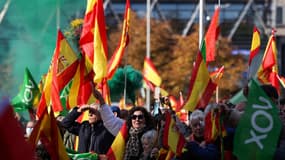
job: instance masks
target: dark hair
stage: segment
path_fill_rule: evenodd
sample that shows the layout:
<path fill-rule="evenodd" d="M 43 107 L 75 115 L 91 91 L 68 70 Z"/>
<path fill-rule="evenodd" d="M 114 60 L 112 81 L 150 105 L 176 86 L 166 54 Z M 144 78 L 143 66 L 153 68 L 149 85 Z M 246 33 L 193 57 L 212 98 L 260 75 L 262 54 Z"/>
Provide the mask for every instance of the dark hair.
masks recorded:
<path fill-rule="evenodd" d="M 133 107 L 130 111 L 129 109 L 129 116 L 127 118 L 127 125 L 128 129 L 131 128 L 132 124 L 132 120 L 131 117 L 135 111 L 140 111 L 144 114 L 145 120 L 145 122 L 146 128 L 150 128 L 148 129 L 154 128 L 154 124 L 153 119 L 149 112 L 143 107 L 137 106 Z"/>

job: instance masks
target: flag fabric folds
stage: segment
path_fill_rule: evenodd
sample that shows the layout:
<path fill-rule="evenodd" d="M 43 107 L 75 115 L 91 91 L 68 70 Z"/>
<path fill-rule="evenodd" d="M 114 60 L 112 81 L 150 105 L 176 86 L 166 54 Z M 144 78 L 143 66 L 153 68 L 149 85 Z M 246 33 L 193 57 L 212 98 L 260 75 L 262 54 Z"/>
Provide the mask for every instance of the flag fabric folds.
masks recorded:
<path fill-rule="evenodd" d="M 278 110 L 276 106 L 273 101 L 269 98 L 263 90 L 257 83 L 254 79 L 250 85 L 247 105 L 243 114 L 236 129 L 234 140 L 234 153 L 239 159 L 246 160 L 264 160 L 273 159 L 276 147 L 278 142 L 279 136 L 282 126 L 278 114 Z"/>
<path fill-rule="evenodd" d="M 23 134 L 24 134 L 20 124 L 19 123 L 16 119 L 14 113 L 13 109 L 8 100 L 6 99 L 5 99 L 0 102 L 0 143 L 1 141 L 0 149 L 1 159 L 10 160 L 29 160 L 34 159 L 34 150 L 32 150 L 32 146 L 27 143 L 24 138 Z"/>
<path fill-rule="evenodd" d="M 196 109 L 200 108 L 204 108 L 208 103 L 213 93 L 216 88 L 217 84 L 213 83 L 211 79 L 206 65 L 201 54 L 202 53 L 198 53 L 195 64 L 193 69 L 191 79 L 190 77 L 189 92 L 188 97 L 185 102 L 183 106 L 183 108 L 189 111 L 193 111 Z"/>
<path fill-rule="evenodd" d="M 207 63 L 215 60 L 215 55 L 216 41 L 218 37 L 219 31 L 219 19 L 220 7 L 216 8 L 213 16 L 207 31 L 204 39 L 202 43 L 201 50 L 201 51 L 203 58 L 206 62 Z"/>
<path fill-rule="evenodd" d="M 285 87 L 285 77 L 277 75 L 278 79 L 279 79 L 280 83 L 284 89 Z"/>
<path fill-rule="evenodd" d="M 183 135 L 181 134 L 176 126 L 175 120 L 172 118 L 170 113 L 168 112 L 166 112 L 165 115 L 165 126 L 163 136 L 163 145 L 167 147 L 176 155 L 180 155 L 182 152 L 182 150 L 186 141 Z"/>
<path fill-rule="evenodd" d="M 125 146 L 127 138 L 128 133 L 126 121 L 121 128 L 119 133 L 117 135 L 110 148 L 107 153 L 107 156 L 109 160 L 122 160 L 124 157 Z"/>
<path fill-rule="evenodd" d="M 75 73 L 78 63 L 77 57 L 75 53 L 70 46 L 64 36 L 60 30 L 58 30 L 58 32 L 56 46 L 53 57 L 52 58 L 51 65 L 45 79 L 41 98 L 38 106 L 37 115 L 39 118 L 47 106 L 52 105 L 54 112 L 58 112 L 63 110 L 63 108 L 60 101 L 60 92 L 64 87 L 73 77 Z"/>
<path fill-rule="evenodd" d="M 63 142 L 59 129 L 57 125 L 57 121 L 54 116 L 52 109 L 51 110 L 49 114 L 46 107 L 44 112 L 35 126 L 28 140 L 33 146 L 35 150 L 35 148 L 39 141 L 44 145 L 51 157 L 51 159 L 58 160 L 67 160 L 69 159 L 64 145 Z"/>
<path fill-rule="evenodd" d="M 259 52 L 261 43 L 260 37 L 260 33 L 258 29 L 255 27 L 254 26 L 253 32 L 251 46 L 249 58 L 249 66 L 250 66 L 253 59 Z"/>
<path fill-rule="evenodd" d="M 16 112 L 24 111 L 30 109 L 32 109 L 35 104 L 36 106 L 38 102 L 40 97 L 40 92 L 38 86 L 37 88 L 37 84 L 33 78 L 28 68 L 27 69 L 26 67 L 25 72 L 23 83 L 19 92 L 17 96 L 12 99 L 11 104 Z"/>
<path fill-rule="evenodd" d="M 124 18 L 122 33 L 120 41 L 118 46 L 112 56 L 109 62 L 108 63 L 108 71 L 107 75 L 108 79 L 111 79 L 120 63 L 121 60 L 124 54 L 125 49 L 128 44 L 129 37 L 128 32 L 129 32 L 130 18 L 130 0 L 126 0 L 126 4 Z"/>
<path fill-rule="evenodd" d="M 211 80 L 216 84 L 219 84 L 220 80 L 222 77 L 224 73 L 224 66 L 223 66 L 219 68 L 213 72 L 210 73 Z"/>
<path fill-rule="evenodd" d="M 161 86 L 162 80 L 157 71 L 154 65 L 149 58 L 146 57 L 144 60 L 143 76 L 145 81 L 146 81 L 147 84 L 150 83 L 154 85 L 154 86 L 158 86 L 159 88 L 160 84 Z"/>
<path fill-rule="evenodd" d="M 257 72 L 257 77 L 260 82 L 264 84 L 268 84 L 269 83 L 276 88 L 279 93 L 280 93 L 279 83 L 278 76 L 278 68 L 277 53 L 276 42 L 273 31 L 272 30 L 272 34 L 269 39 L 264 54 L 261 64 Z"/>
<path fill-rule="evenodd" d="M 227 134 L 225 128 L 225 127 L 223 124 L 223 119 L 221 111 L 218 109 L 213 109 L 209 112 L 208 112 L 205 118 L 205 129 L 204 133 L 205 141 L 211 143 L 215 142 L 215 140 L 219 137 L 217 136 L 225 137 Z"/>
<path fill-rule="evenodd" d="M 95 75 L 93 80 L 96 84 L 101 83 L 103 79 L 107 76 L 107 59 L 108 55 L 107 44 L 107 39 L 105 22 L 105 18 L 102 0 L 88 0 L 84 21 L 83 28 L 79 44 L 86 59 L 87 69 L 89 71 L 91 67 Z"/>
<path fill-rule="evenodd" d="M 67 101 L 67 108 L 73 108 L 76 106 L 84 104 L 89 104 L 90 101 L 94 102 L 95 99 L 93 95 L 92 94 L 92 72 L 87 73 L 87 69 L 86 69 L 84 57 L 82 57 L 79 62 L 79 64 L 71 84 Z"/>

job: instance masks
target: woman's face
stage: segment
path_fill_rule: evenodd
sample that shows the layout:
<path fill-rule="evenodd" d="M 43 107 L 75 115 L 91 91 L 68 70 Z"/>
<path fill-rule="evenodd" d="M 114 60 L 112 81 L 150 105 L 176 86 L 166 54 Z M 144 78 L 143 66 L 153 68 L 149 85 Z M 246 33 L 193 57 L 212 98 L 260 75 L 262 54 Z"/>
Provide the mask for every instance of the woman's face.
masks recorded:
<path fill-rule="evenodd" d="M 136 129 L 143 128 L 145 125 L 145 118 L 143 112 L 139 111 L 136 111 L 131 115 L 132 127 Z"/>

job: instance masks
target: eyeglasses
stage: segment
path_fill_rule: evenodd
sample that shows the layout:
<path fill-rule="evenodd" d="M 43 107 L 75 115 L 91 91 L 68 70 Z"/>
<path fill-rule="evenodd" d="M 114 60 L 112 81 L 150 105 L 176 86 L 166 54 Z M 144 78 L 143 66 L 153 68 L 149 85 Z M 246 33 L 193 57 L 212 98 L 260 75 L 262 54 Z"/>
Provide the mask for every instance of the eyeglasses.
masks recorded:
<path fill-rule="evenodd" d="M 138 119 L 139 120 L 143 119 L 144 117 L 144 115 L 131 115 L 131 119 L 134 120 Z"/>

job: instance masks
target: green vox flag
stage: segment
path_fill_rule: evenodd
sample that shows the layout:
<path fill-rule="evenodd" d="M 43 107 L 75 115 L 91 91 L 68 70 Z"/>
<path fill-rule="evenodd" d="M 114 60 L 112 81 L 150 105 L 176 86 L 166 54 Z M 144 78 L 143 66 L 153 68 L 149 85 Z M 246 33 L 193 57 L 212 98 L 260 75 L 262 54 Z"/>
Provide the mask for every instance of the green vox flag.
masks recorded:
<path fill-rule="evenodd" d="M 256 81 L 252 80 L 249 90 L 248 102 L 244 113 L 241 118 L 235 133 L 234 142 L 234 153 L 239 159 L 244 160 L 269 160 L 273 158 L 278 141 L 281 128 L 281 124 L 276 106 L 272 101 L 266 94 L 259 86 Z"/>
<path fill-rule="evenodd" d="M 67 149 L 68 156 L 73 160 L 97 160 L 99 159 L 97 154 L 95 153 L 90 153 L 92 152 L 86 153 L 79 153 L 70 149 Z"/>
<path fill-rule="evenodd" d="M 26 67 L 25 71 L 24 80 L 19 92 L 18 95 L 13 98 L 11 102 L 16 112 L 18 112 L 26 110 L 33 107 L 38 101 L 40 96 L 40 92 L 38 88 L 37 84 L 34 80 L 29 70 Z"/>

